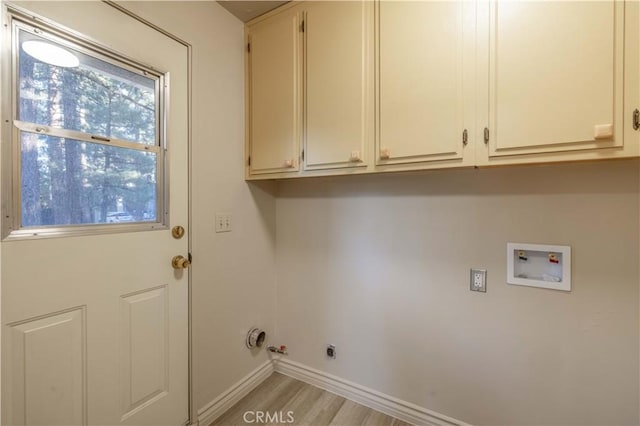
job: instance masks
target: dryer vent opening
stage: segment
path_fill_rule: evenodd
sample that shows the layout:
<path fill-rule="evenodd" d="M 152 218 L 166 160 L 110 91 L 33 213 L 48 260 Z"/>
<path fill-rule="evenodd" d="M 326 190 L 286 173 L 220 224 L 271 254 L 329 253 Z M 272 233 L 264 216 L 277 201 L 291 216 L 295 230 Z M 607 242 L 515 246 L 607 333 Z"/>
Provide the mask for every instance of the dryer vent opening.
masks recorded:
<path fill-rule="evenodd" d="M 249 349 L 258 348 L 262 347 L 266 339 L 266 332 L 263 330 L 255 327 L 248 331 L 246 340 L 246 344 Z"/>

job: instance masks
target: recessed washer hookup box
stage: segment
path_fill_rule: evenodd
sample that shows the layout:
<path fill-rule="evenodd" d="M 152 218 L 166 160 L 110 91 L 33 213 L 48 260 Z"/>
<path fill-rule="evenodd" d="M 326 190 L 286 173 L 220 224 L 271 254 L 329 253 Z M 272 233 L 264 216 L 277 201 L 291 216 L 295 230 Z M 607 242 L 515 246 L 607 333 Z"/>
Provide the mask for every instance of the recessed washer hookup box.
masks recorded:
<path fill-rule="evenodd" d="M 571 247 L 567 246 L 530 244 L 524 243 L 507 243 L 507 284 L 520 285 L 566 291 L 571 291 Z"/>

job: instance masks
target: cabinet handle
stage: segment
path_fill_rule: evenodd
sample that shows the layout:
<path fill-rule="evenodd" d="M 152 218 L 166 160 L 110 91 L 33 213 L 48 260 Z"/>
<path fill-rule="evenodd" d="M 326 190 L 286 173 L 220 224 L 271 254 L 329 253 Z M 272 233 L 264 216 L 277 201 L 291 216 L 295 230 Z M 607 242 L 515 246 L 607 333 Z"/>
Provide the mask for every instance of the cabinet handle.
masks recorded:
<path fill-rule="evenodd" d="M 351 162 L 361 162 L 360 151 L 356 150 L 354 151 L 352 151 L 349 160 Z"/>
<path fill-rule="evenodd" d="M 285 167 L 290 168 L 294 167 L 294 160 L 292 159 L 287 159 L 289 160 L 285 160 L 284 165 Z"/>
<path fill-rule="evenodd" d="M 380 159 L 385 160 L 390 158 L 390 150 L 387 148 L 383 148 L 380 152 Z"/>

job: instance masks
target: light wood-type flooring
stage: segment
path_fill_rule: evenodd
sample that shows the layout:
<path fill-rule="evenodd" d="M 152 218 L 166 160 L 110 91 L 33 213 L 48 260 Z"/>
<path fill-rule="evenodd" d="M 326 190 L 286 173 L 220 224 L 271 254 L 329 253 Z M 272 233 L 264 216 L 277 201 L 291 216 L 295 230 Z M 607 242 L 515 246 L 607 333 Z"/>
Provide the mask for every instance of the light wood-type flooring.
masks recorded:
<path fill-rule="evenodd" d="M 271 425 L 284 425 L 288 424 L 297 425 L 324 426 L 328 425 L 345 426 L 408 426 L 409 424 L 331 393 L 289 377 L 278 373 L 273 374 L 219 418 L 212 424 L 225 426 L 250 424 L 254 426 Z M 268 412 L 270 418 L 266 417 Z"/>

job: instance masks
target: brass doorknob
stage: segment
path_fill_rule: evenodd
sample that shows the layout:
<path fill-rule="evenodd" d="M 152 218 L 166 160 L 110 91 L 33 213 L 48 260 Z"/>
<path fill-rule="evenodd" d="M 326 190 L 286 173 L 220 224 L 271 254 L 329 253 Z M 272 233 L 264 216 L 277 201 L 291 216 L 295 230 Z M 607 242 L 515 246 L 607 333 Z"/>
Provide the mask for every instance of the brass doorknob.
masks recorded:
<path fill-rule="evenodd" d="M 176 269 L 187 269 L 190 265 L 190 261 L 186 258 L 180 255 L 178 255 L 173 257 L 171 263 L 173 268 Z"/>

